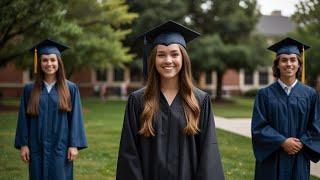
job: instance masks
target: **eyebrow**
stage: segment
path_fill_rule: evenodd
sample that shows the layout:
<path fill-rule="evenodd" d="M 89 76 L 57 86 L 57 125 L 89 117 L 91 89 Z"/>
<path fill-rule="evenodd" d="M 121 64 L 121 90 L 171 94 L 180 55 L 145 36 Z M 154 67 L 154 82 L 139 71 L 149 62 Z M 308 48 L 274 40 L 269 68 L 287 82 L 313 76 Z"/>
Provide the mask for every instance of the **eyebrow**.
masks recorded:
<path fill-rule="evenodd" d="M 160 53 L 164 53 L 166 51 L 158 50 L 157 49 L 157 53 L 160 52 Z M 171 53 L 174 52 L 179 52 L 179 50 L 174 50 L 170 51 Z"/>

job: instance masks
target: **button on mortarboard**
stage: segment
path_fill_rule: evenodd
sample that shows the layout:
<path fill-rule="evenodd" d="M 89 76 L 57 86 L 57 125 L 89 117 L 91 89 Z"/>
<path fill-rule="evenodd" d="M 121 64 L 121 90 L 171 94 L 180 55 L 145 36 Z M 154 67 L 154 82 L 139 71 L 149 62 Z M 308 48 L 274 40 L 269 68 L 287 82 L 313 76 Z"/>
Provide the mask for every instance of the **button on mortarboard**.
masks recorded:
<path fill-rule="evenodd" d="M 277 53 L 277 55 L 284 54 L 296 54 L 300 56 L 304 49 L 305 51 L 311 47 L 299 41 L 289 37 L 286 38 L 274 44 L 269 47 L 268 48 L 268 49 Z"/>
<path fill-rule="evenodd" d="M 142 34 L 137 37 L 139 39 L 143 39 L 144 41 L 143 60 L 144 58 L 143 67 L 143 73 L 145 80 L 147 77 L 147 42 L 151 42 L 153 47 L 160 44 L 162 45 L 179 44 L 186 48 L 186 43 L 201 35 L 201 34 L 186 27 L 182 25 L 171 20 L 168 21 Z"/>

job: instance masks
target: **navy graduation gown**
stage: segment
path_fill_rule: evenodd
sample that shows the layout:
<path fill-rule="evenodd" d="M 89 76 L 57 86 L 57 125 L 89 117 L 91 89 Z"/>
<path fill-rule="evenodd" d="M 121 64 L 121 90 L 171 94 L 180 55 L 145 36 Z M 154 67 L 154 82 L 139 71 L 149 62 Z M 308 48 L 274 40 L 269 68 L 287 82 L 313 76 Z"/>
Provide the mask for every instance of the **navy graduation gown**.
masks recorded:
<path fill-rule="evenodd" d="M 68 148 L 71 147 L 76 147 L 80 150 L 87 147 L 87 145 L 82 113 L 80 94 L 77 86 L 73 83 L 69 81 L 66 81 L 70 91 L 72 108 L 71 112 L 63 112 L 59 111 L 59 99 L 57 90 L 54 85 L 49 94 L 45 86 L 43 88 L 39 98 L 39 116 L 35 117 L 32 117 L 26 114 L 30 94 L 34 83 L 30 83 L 25 86 L 21 100 L 14 147 L 19 150 L 21 146 L 28 146 L 30 151 L 29 175 L 31 180 L 57 179 L 62 180 L 73 179 L 73 162 L 68 162 L 67 158 Z"/>
<path fill-rule="evenodd" d="M 320 153 L 320 136 L 319 97 L 315 90 L 299 82 L 293 88 L 289 96 L 288 96 L 277 81 L 267 87 L 260 90 L 256 96 L 252 118 L 252 142 L 254 153 L 256 158 L 255 179 L 260 180 L 305 180 L 309 179 L 310 171 L 310 160 L 318 162 Z M 294 137 L 299 139 L 304 145 L 302 149 L 295 155 L 288 155 L 280 145 L 289 137 Z"/>
<path fill-rule="evenodd" d="M 143 110 L 143 95 L 144 89 L 140 89 L 130 95 L 128 101 L 125 113 L 119 151 L 116 180 L 201 180 L 222 180 L 224 177 L 217 141 L 211 103 L 209 95 L 198 89 L 194 90 L 197 99 L 198 99 L 201 110 L 200 122 L 199 123 L 200 133 L 193 136 L 187 136 L 182 132 L 186 125 L 186 120 L 182 105 L 182 99 L 178 93 L 171 105 L 168 104 L 163 94 L 161 94 L 160 101 L 160 108 L 158 113 L 154 122 L 154 127 L 156 134 L 154 137 L 147 138 L 139 134 L 140 124 L 140 115 Z"/>

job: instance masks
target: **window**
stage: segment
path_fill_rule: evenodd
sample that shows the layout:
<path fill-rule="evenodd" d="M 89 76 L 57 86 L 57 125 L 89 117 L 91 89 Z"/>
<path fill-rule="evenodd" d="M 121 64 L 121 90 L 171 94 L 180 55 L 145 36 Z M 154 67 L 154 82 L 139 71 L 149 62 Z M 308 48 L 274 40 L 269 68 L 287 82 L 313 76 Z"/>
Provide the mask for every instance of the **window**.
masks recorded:
<path fill-rule="evenodd" d="M 247 85 L 252 85 L 253 83 L 253 72 L 250 70 L 245 70 L 244 75 L 244 84 Z"/>
<path fill-rule="evenodd" d="M 259 71 L 259 85 L 264 85 L 268 84 L 268 71 L 264 70 L 263 71 Z"/>
<path fill-rule="evenodd" d="M 124 79 L 124 70 L 118 67 L 115 67 L 114 70 L 114 81 L 123 81 Z"/>
<path fill-rule="evenodd" d="M 105 69 L 101 69 L 103 70 L 99 69 L 97 70 L 96 71 L 96 80 L 99 81 L 106 81 L 107 79 L 107 70 Z"/>

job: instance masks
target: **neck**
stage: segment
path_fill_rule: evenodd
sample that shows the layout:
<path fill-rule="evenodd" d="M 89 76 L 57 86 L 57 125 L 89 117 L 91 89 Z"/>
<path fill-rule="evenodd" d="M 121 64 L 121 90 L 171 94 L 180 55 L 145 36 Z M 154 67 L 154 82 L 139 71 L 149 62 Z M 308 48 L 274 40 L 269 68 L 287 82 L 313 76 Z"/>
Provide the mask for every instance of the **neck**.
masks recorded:
<path fill-rule="evenodd" d="M 52 75 L 46 75 L 45 78 L 45 80 L 49 85 L 55 81 L 56 79 L 55 75 L 50 76 Z"/>
<path fill-rule="evenodd" d="M 160 86 L 161 90 L 163 93 L 168 92 L 177 92 L 179 89 L 179 78 L 167 79 L 162 78 L 161 81 Z"/>
<path fill-rule="evenodd" d="M 280 79 L 283 83 L 289 87 L 296 81 L 296 77 L 285 78 L 281 77 L 280 78 Z"/>

